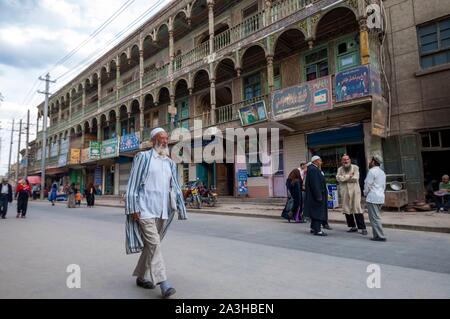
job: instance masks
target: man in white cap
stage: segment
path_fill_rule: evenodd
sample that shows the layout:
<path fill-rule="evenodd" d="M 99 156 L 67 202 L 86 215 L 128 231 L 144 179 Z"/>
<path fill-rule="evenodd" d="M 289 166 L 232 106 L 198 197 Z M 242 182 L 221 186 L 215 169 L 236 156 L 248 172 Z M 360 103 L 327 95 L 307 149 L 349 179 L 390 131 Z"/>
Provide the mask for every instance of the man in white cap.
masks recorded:
<path fill-rule="evenodd" d="M 173 219 L 176 211 L 178 211 L 178 218 L 182 220 L 187 219 L 185 206 L 180 186 L 178 180 L 176 165 L 169 156 L 168 134 L 163 128 L 156 128 L 151 133 L 151 139 L 153 143 L 153 149 L 149 151 L 138 153 L 134 160 L 126 192 L 126 242 L 127 254 L 143 252 L 132 276 L 137 277 L 136 284 L 140 287 L 147 289 L 154 289 L 156 285 L 160 285 L 162 297 L 168 298 L 176 292 L 167 279 L 165 264 L 162 256 L 160 243 Z M 145 278 L 145 274 L 149 274 L 149 279 Z"/>
<path fill-rule="evenodd" d="M 308 166 L 305 184 L 305 215 L 311 218 L 311 232 L 317 236 L 327 236 L 327 234 L 321 230 L 321 226 L 327 224 L 328 216 L 328 194 L 325 177 L 320 168 L 322 163 L 320 156 L 314 156 L 311 160 L 312 164 Z"/>
<path fill-rule="evenodd" d="M 380 213 L 381 208 L 385 201 L 386 176 L 384 172 L 380 167 L 383 162 L 381 157 L 377 155 L 374 155 L 369 165 L 370 169 L 365 180 L 364 193 L 366 200 L 369 218 L 373 231 L 373 241 L 378 241 L 382 242 L 387 241 L 383 231 Z"/>

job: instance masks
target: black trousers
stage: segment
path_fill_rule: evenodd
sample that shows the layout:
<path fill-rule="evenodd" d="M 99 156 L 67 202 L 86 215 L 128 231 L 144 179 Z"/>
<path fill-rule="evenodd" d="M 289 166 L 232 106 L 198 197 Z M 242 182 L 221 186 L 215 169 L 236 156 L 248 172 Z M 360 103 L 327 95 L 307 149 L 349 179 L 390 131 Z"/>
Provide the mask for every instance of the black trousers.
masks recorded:
<path fill-rule="evenodd" d="M 28 196 L 26 195 L 20 195 L 17 202 L 17 212 L 18 214 L 22 214 L 22 216 L 26 216 L 28 204 Z"/>
<path fill-rule="evenodd" d="M 363 214 L 354 214 L 356 215 L 350 214 L 344 214 L 346 217 L 346 219 L 348 227 L 353 228 L 357 227 L 358 229 L 362 230 L 366 230 L 366 227 Z M 356 220 L 356 226 L 355 223 L 355 218 Z"/>
<path fill-rule="evenodd" d="M 321 231 L 321 227 L 323 223 L 323 221 L 312 218 L 311 221 L 311 228 L 315 233 L 319 233 Z"/>
<path fill-rule="evenodd" d="M 7 213 L 8 207 L 8 200 L 7 196 L 1 195 L 0 196 L 0 215 L 1 217 L 5 217 Z"/>

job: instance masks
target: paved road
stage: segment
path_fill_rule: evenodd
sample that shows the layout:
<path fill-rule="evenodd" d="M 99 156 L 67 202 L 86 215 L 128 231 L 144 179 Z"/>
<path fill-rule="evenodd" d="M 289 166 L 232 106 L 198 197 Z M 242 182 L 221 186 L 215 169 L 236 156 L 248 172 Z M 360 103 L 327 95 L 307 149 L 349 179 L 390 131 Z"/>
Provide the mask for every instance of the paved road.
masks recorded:
<path fill-rule="evenodd" d="M 190 214 L 188 221 L 175 221 L 162 245 L 170 280 L 177 289 L 176 298 L 450 298 L 450 235 L 412 231 L 387 230 L 388 243 L 375 243 L 358 234 L 347 234 L 343 225 L 335 225 L 328 238 L 311 236 L 307 225 L 286 223 L 280 220 Z M 159 298 L 159 289 L 150 291 L 137 288 L 131 275 L 137 260 L 137 255 L 126 256 L 124 248 L 124 217 L 120 209 L 102 207 L 91 209 L 83 208 L 70 210 L 61 205 L 52 207 L 45 203 L 31 203 L 28 220 L 15 220 L 14 206 L 10 207 L 9 219 L 0 221 L 0 298 Z M 82 278 L 80 289 L 68 289 L 66 285 L 67 274 L 66 269 L 71 263 L 81 266 Z M 367 288 L 367 266 L 377 263 L 381 268 L 381 289 Z"/>

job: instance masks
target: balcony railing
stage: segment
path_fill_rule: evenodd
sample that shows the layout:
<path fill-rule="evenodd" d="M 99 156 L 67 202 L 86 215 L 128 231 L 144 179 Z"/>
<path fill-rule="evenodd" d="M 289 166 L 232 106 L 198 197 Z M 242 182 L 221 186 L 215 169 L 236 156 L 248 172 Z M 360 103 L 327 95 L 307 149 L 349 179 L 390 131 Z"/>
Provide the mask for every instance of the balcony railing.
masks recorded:
<path fill-rule="evenodd" d="M 146 85 L 152 83 L 161 78 L 164 78 L 168 76 L 169 64 L 167 64 L 156 70 L 152 70 L 144 74 L 143 81 L 143 85 Z"/>
<path fill-rule="evenodd" d="M 115 102 L 116 98 L 116 92 L 114 91 L 105 96 L 101 99 L 101 105 L 102 107 L 110 103 Z"/>
<path fill-rule="evenodd" d="M 138 79 L 136 80 L 134 80 L 126 84 L 122 87 L 119 90 L 119 98 L 121 98 L 130 94 L 140 89 L 140 80 Z"/>
<path fill-rule="evenodd" d="M 220 107 L 216 109 L 216 124 L 221 124 L 239 120 L 239 109 L 242 109 L 241 108 L 255 103 L 268 98 L 268 95 L 265 95 L 258 97 L 244 101 Z"/>
<path fill-rule="evenodd" d="M 179 56 L 175 57 L 174 62 L 174 71 L 177 71 L 202 59 L 208 56 L 209 54 L 209 41 L 203 43 L 199 46 L 191 50 L 186 53 Z"/>
<path fill-rule="evenodd" d="M 98 101 L 91 103 L 88 105 L 86 107 L 84 111 L 84 115 L 85 115 L 95 112 L 98 108 Z"/>
<path fill-rule="evenodd" d="M 243 39 L 267 26 L 280 20 L 305 8 L 309 5 L 321 0 L 281 0 L 273 3 L 270 9 L 266 9 L 255 14 L 247 18 L 243 21 L 230 29 L 228 29 L 219 34 L 214 37 L 214 47 L 215 51 L 220 50 L 229 45 Z"/>
<path fill-rule="evenodd" d="M 81 104 L 82 100 L 82 96 L 78 96 L 78 97 L 73 98 L 72 103 L 72 107 L 76 105 Z"/>

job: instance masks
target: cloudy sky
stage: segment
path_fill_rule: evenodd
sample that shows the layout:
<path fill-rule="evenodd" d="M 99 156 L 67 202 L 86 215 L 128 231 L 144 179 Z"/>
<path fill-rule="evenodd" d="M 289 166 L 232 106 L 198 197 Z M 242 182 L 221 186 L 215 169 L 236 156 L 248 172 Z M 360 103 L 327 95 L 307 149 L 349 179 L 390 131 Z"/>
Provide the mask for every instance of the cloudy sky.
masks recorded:
<path fill-rule="evenodd" d="M 31 110 L 30 140 L 35 139 L 37 106 L 43 99 L 43 95 L 36 94 L 36 90 L 43 90 L 45 85 L 36 79 L 48 71 L 54 80 L 69 70 L 75 71 L 60 79 L 56 85 L 52 85 L 51 92 L 56 91 L 88 65 L 80 63 L 95 54 L 100 54 L 114 45 L 117 41 L 107 45 L 117 35 L 148 10 L 143 19 L 121 36 L 119 40 L 126 36 L 171 0 L 12 0 L 0 0 L 0 92 L 3 97 L 0 107 L 1 146 L 0 157 L 0 176 L 7 171 L 12 120 L 26 119 L 27 109 Z M 60 65 L 55 64 L 89 38 L 101 25 L 111 17 L 116 17 L 100 33 L 86 44 L 71 58 Z M 18 131 L 14 135 L 13 155 L 17 153 Z M 12 163 L 16 162 L 16 155 L 12 156 Z M 23 134 L 22 149 L 25 146 Z"/>

